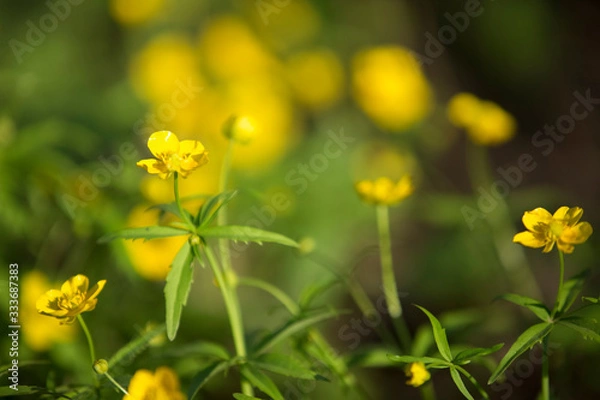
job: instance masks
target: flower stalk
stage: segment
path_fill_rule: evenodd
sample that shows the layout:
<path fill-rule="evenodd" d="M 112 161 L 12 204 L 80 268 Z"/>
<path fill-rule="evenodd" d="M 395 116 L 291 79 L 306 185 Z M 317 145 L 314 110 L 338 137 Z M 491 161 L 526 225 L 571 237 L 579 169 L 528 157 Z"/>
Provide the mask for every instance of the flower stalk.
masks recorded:
<path fill-rule="evenodd" d="M 95 350 L 93 339 L 91 334 L 83 318 L 80 314 L 78 314 L 77 319 L 81 326 L 87 339 L 90 355 L 91 360 L 92 364 L 96 361 Z M 95 386 L 97 387 L 99 386 L 99 382 L 96 375 L 94 373 L 93 377 L 94 377 Z"/>

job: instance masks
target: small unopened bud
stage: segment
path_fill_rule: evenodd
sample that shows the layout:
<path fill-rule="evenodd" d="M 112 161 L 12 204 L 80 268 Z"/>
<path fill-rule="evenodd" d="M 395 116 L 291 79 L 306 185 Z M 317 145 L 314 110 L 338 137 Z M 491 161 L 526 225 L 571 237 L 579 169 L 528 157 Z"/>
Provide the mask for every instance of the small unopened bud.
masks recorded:
<path fill-rule="evenodd" d="M 237 142 L 241 144 L 247 144 L 251 142 L 254 137 L 256 128 L 256 124 L 250 117 L 244 116 L 239 117 L 237 116 L 233 116 L 225 122 L 223 128 L 223 132 L 226 137 Z"/>
<path fill-rule="evenodd" d="M 99 359 L 94 362 L 93 367 L 96 373 L 103 375 L 107 373 L 109 368 L 108 363 L 105 359 Z"/>
<path fill-rule="evenodd" d="M 305 237 L 299 241 L 299 245 L 298 250 L 301 255 L 305 255 L 309 254 L 314 251 L 314 250 L 316 246 L 316 242 L 313 238 L 309 237 Z"/>

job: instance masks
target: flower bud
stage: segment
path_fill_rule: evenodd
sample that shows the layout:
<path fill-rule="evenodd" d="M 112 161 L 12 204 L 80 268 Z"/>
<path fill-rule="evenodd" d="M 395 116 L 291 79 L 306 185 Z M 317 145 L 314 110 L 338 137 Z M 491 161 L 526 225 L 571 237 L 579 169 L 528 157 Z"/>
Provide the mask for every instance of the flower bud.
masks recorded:
<path fill-rule="evenodd" d="M 223 127 L 223 132 L 226 137 L 237 142 L 241 144 L 247 144 L 251 142 L 255 134 L 256 126 L 254 121 L 250 117 L 244 116 L 239 117 L 235 116 L 231 116 L 225 123 Z"/>
<path fill-rule="evenodd" d="M 105 359 L 99 359 L 94 362 L 93 367 L 96 373 L 100 375 L 103 375 L 107 373 L 109 368 L 108 363 Z"/>

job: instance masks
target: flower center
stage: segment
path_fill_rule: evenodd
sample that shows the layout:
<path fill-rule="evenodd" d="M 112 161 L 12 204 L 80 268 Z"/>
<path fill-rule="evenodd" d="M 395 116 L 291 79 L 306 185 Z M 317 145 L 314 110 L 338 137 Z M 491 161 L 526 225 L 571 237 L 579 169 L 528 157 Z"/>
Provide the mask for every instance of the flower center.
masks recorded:
<path fill-rule="evenodd" d="M 165 159 L 165 163 L 169 171 L 177 171 L 179 168 L 182 160 L 179 154 L 175 153 L 169 156 L 169 157 Z"/>
<path fill-rule="evenodd" d="M 552 234 L 556 237 L 560 237 L 563 232 L 564 228 L 564 224 L 562 222 L 556 221 L 552 221 L 549 227 Z"/>

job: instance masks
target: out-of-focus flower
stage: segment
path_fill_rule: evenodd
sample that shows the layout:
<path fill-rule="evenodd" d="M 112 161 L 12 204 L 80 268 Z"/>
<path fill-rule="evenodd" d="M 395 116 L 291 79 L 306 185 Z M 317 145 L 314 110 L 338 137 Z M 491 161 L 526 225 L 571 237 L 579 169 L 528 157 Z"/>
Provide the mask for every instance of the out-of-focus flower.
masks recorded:
<path fill-rule="evenodd" d="M 200 54 L 206 68 L 212 75 L 220 79 L 233 79 L 253 75 L 271 68 L 275 63 L 275 59 L 255 36 L 250 29 L 241 19 L 231 16 L 222 16 L 211 21 L 200 35 Z"/>
<path fill-rule="evenodd" d="M 226 137 L 237 142 L 241 144 L 246 144 L 250 143 L 255 135 L 256 123 L 250 117 L 246 116 L 233 116 L 226 121 L 223 128 L 223 132 Z"/>
<path fill-rule="evenodd" d="M 128 240 L 124 242 L 125 249 L 136 272 L 145 279 L 156 281 L 163 281 L 168 274 L 170 267 L 175 256 L 187 239 L 186 237 L 173 237 L 167 238 L 154 239 L 149 241 L 143 241 L 139 240 L 133 241 Z M 139 205 L 134 208 L 128 218 L 127 227 L 142 227 L 157 224 L 159 214 L 159 210 L 148 210 L 148 205 Z"/>
<path fill-rule="evenodd" d="M 418 387 L 422 385 L 430 379 L 430 375 L 429 371 L 425 367 L 425 365 L 421 362 L 413 362 L 407 366 L 405 373 L 409 379 L 406 383 L 411 386 Z"/>
<path fill-rule="evenodd" d="M 579 207 L 575 207 L 571 208 L 564 206 L 558 209 L 553 215 L 543 208 L 538 208 L 524 213 L 522 220 L 527 230 L 514 235 L 513 242 L 519 243 L 527 247 L 538 248 L 544 247 L 543 252 L 550 252 L 556 243 L 559 250 L 565 253 L 572 253 L 574 249 L 574 245 L 584 243 L 593 232 L 592 226 L 587 222 L 579 222 L 583 214 L 583 209 Z"/>
<path fill-rule="evenodd" d="M 464 128 L 472 141 L 477 144 L 487 146 L 491 146 L 503 144 L 512 138 L 516 132 L 516 123 L 513 117 L 507 112 L 495 103 L 481 100 L 469 93 L 459 93 L 450 100 L 447 111 L 451 123 L 458 127 Z"/>
<path fill-rule="evenodd" d="M 20 310 L 20 318 L 22 323 L 23 335 L 25 343 L 34 351 L 44 351 L 49 349 L 54 343 L 67 342 L 72 340 L 76 331 L 72 325 L 65 325 L 61 324 L 55 319 L 47 318 L 36 311 L 36 305 L 38 298 L 52 288 L 46 276 L 40 271 L 34 270 L 23 275 L 21 280 L 22 306 Z"/>
<path fill-rule="evenodd" d="M 418 62 L 408 50 L 401 47 L 389 46 L 369 49 L 358 53 L 353 59 L 353 89 L 355 100 L 365 113 L 376 123 L 383 128 L 393 131 L 404 131 L 424 119 L 428 114 L 432 106 L 432 94 L 430 86 L 423 73 Z"/>
<path fill-rule="evenodd" d="M 165 34 L 153 38 L 139 53 L 135 55 L 130 64 L 130 79 L 138 95 L 158 106 L 161 105 L 170 104 L 175 107 L 178 114 L 181 107 L 176 107 L 194 99 L 198 94 L 199 88 L 204 87 L 204 81 L 200 73 L 200 69 L 195 50 L 185 37 L 174 34 Z M 160 119 L 160 113 L 157 114 Z"/>
<path fill-rule="evenodd" d="M 319 14 L 309 2 L 305 0 L 289 1 L 281 7 L 276 7 L 270 2 L 263 2 L 269 5 L 263 9 L 255 7 L 255 3 L 248 3 L 253 5 L 252 14 L 257 20 L 256 26 L 269 45 L 279 51 L 284 51 L 306 45 L 314 41 L 321 29 L 322 23 Z"/>
<path fill-rule="evenodd" d="M 419 170 L 417 160 L 411 151 L 404 147 L 395 146 L 388 141 L 370 141 L 357 146 L 355 151 L 352 155 L 353 174 L 358 180 L 363 179 L 373 179 L 384 175 L 393 179 L 408 175 L 414 177 L 419 174 Z"/>
<path fill-rule="evenodd" d="M 152 134 L 148 140 L 148 147 L 156 159 L 143 159 L 136 164 L 143 168 L 150 174 L 157 174 L 163 179 L 170 177 L 173 172 L 177 172 L 185 179 L 192 171 L 208 162 L 208 156 L 201 142 L 194 140 L 184 140 L 180 142 L 176 135 L 168 131 L 160 131 Z"/>
<path fill-rule="evenodd" d="M 343 92 L 344 77 L 343 76 L 343 69 L 338 57 L 331 50 L 313 50 L 294 54 L 287 62 L 287 73 L 289 81 L 296 97 L 303 105 L 313 110 L 320 110 L 328 108 L 334 104 L 340 99 Z"/>
<path fill-rule="evenodd" d="M 85 275 L 79 274 L 70 278 L 61 286 L 61 290 L 57 290 L 53 289 L 48 291 L 37 300 L 36 307 L 39 313 L 45 315 L 54 317 L 60 320 L 62 324 L 69 324 L 73 322 L 78 315 L 84 312 L 94 310 L 97 303 L 97 297 L 104 287 L 106 280 L 101 280 L 90 289 L 89 286 L 89 280 Z"/>
<path fill-rule="evenodd" d="M 397 204 L 409 196 L 414 192 L 414 186 L 410 176 L 404 176 L 396 183 L 386 177 L 380 177 L 373 181 L 367 180 L 356 182 L 355 189 L 362 200 L 367 203 L 377 205 L 393 205 Z"/>
<path fill-rule="evenodd" d="M 113 18 L 118 22 L 124 25 L 135 25 L 143 23 L 156 17 L 164 9 L 165 0 L 110 0 L 110 12 Z"/>
<path fill-rule="evenodd" d="M 167 366 L 157 367 L 155 373 L 145 369 L 141 369 L 136 372 L 129 383 L 128 392 L 130 394 L 124 396 L 122 400 L 185 400 L 186 396 L 181 392 L 179 380 L 174 371 Z"/>

